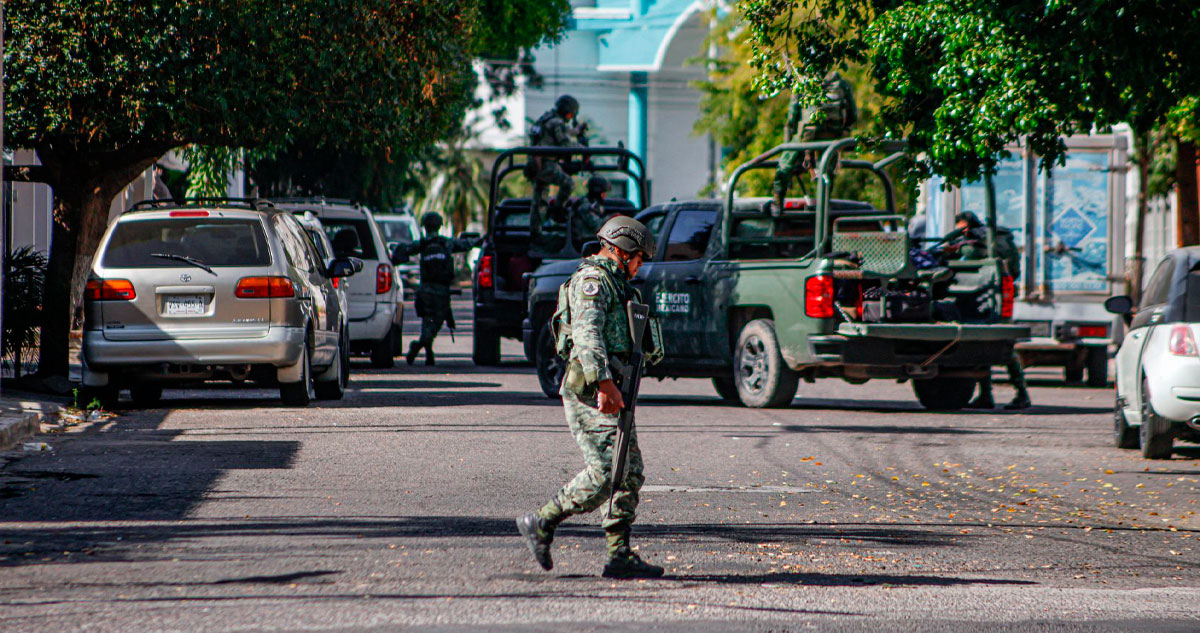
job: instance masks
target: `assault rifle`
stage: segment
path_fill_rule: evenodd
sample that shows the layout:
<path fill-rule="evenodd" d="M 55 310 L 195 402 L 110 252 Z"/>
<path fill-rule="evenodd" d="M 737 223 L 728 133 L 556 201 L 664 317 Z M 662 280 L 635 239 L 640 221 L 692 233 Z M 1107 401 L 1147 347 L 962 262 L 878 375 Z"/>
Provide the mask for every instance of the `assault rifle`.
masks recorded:
<path fill-rule="evenodd" d="M 627 469 L 627 461 L 630 439 L 633 433 L 635 409 L 645 358 L 643 343 L 649 319 L 649 306 L 630 301 L 626 305 L 627 320 L 629 326 L 631 342 L 630 362 L 626 365 L 622 363 L 613 363 L 614 372 L 620 379 L 619 387 L 625 407 L 619 413 L 616 437 L 613 446 L 611 471 L 612 475 L 608 510 L 611 515 L 613 498 L 617 487 L 623 483 Z"/>

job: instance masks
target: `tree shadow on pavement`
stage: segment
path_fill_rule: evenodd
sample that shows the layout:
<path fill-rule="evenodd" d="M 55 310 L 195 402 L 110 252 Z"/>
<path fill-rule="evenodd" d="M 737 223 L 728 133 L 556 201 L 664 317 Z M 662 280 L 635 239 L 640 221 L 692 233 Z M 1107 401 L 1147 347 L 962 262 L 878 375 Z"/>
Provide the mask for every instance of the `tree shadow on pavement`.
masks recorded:
<path fill-rule="evenodd" d="M 943 576 L 903 574 L 836 574 L 772 572 L 763 574 L 719 574 L 673 575 L 664 576 L 662 580 L 674 580 L 684 584 L 695 583 L 708 583 L 720 585 L 757 585 L 772 584 L 832 587 L 879 586 L 953 586 L 976 585 L 1008 585 L 1029 586 L 1039 584 L 1035 582 L 1009 579 L 966 578 Z"/>

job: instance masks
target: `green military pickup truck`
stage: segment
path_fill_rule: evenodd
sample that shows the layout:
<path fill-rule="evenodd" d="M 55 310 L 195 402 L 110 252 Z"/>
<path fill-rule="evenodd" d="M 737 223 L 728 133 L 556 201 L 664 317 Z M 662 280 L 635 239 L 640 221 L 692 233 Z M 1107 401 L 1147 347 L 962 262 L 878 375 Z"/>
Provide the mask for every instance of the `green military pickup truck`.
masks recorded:
<path fill-rule="evenodd" d="M 752 407 L 782 407 L 792 402 L 801 379 L 838 378 L 857 384 L 876 378 L 911 381 L 918 400 L 928 409 L 955 410 L 967 405 L 977 380 L 1009 359 L 1015 341 L 1029 336 L 1029 328 L 1010 324 L 1014 286 L 990 243 L 987 258 L 951 261 L 918 269 L 900 216 L 895 215 L 893 187 L 883 168 L 904 156 L 899 151 L 878 162 L 837 157 L 855 146 L 853 138 L 840 141 L 781 145 L 738 168 L 730 177 L 727 199 L 673 202 L 650 207 L 636 216 L 657 235 L 659 249 L 654 261 L 646 262 L 635 281 L 661 321 L 666 341 L 666 360 L 648 370 L 650 378 L 710 377 L 719 396 Z M 548 325 L 559 287 L 575 269 L 577 259 L 543 265 L 530 278 L 524 340 L 536 363 L 543 391 L 555 397 L 563 363 L 554 353 Z M 735 198 L 738 180 L 751 169 L 774 169 L 776 157 L 784 151 L 816 151 L 821 157 L 816 198 L 790 198 L 781 211 L 764 198 Z M 888 205 L 882 211 L 862 202 L 829 199 L 833 175 L 849 169 L 866 170 L 880 180 Z"/>

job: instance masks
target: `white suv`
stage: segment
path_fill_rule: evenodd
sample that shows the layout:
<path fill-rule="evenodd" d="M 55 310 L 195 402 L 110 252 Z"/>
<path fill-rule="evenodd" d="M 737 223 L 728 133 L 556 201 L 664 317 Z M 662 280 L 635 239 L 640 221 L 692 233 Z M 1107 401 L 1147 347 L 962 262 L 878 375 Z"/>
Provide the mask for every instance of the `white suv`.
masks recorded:
<path fill-rule="evenodd" d="M 357 258 L 364 262 L 363 270 L 346 279 L 346 289 L 349 306 L 351 351 L 369 352 L 372 366 L 378 368 L 394 367 L 394 357 L 402 353 L 403 297 L 403 282 L 391 263 L 381 232 L 370 210 L 348 201 L 313 198 L 309 199 L 282 199 L 273 201 L 278 207 L 292 211 L 309 211 L 319 218 L 334 249 L 336 256 Z"/>

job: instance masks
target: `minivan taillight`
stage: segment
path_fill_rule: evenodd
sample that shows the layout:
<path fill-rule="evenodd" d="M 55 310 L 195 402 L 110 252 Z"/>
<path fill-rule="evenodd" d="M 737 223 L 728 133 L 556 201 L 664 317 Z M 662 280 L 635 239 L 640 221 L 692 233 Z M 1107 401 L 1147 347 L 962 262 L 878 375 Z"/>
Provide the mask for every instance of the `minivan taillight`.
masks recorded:
<path fill-rule="evenodd" d="M 393 283 L 392 267 L 387 264 L 379 264 L 377 268 L 376 283 L 376 294 L 382 294 L 391 290 Z"/>
<path fill-rule="evenodd" d="M 1188 325 L 1175 325 L 1172 329 L 1169 338 L 1168 345 L 1168 349 L 1171 354 L 1179 356 L 1197 356 L 1197 346 L 1192 334 L 1191 329 Z"/>
<path fill-rule="evenodd" d="M 1015 286 L 1013 277 L 1007 275 L 1001 276 L 1001 308 L 1000 312 L 1002 318 L 1011 318 L 1013 314 L 1015 295 Z"/>
<path fill-rule="evenodd" d="M 136 293 L 133 285 L 130 281 L 123 279 L 100 279 L 88 281 L 85 288 L 84 299 L 88 301 L 111 301 L 122 300 L 128 301 L 136 299 Z"/>
<path fill-rule="evenodd" d="M 295 295 L 295 290 L 290 278 L 279 276 L 260 276 L 256 277 L 246 277 L 239 280 L 235 290 L 235 296 L 239 298 L 276 298 L 291 297 Z"/>
<path fill-rule="evenodd" d="M 478 266 L 478 272 L 477 277 L 479 288 L 494 288 L 494 259 L 493 255 L 485 255 L 480 258 Z"/>
<path fill-rule="evenodd" d="M 834 283 L 831 275 L 818 275 L 805 279 L 805 315 L 811 318 L 832 318 L 834 314 Z"/>

